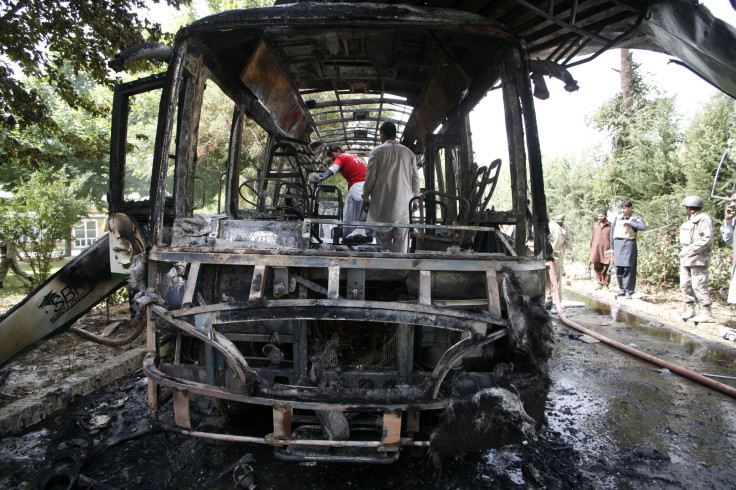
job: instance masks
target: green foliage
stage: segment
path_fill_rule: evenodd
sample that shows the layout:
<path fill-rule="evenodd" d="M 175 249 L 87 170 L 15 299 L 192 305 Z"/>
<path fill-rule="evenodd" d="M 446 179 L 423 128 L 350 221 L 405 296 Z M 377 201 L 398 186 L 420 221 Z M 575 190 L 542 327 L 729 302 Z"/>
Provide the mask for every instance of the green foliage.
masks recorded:
<path fill-rule="evenodd" d="M 716 217 L 723 216 L 723 201 L 708 199 L 719 163 L 730 139 L 736 138 L 736 101 L 724 94 L 718 94 L 711 99 L 696 115 L 686 133 L 682 153 L 683 164 L 688 170 L 688 181 L 684 194 L 695 194 L 707 199 L 704 211 Z M 719 185 L 716 191 L 717 195 L 726 196 L 733 191 L 736 180 L 736 147 L 726 157 L 719 179 Z"/>
<path fill-rule="evenodd" d="M 4 240 L 14 243 L 19 251 L 27 257 L 37 284 L 43 281 L 48 277 L 54 252 L 58 241 L 69 239 L 73 225 L 86 215 L 90 203 L 87 198 L 78 196 L 83 184 L 81 180 L 71 180 L 62 172 L 40 171 L 33 174 L 17 186 L 14 197 L 0 200 L 0 236 Z"/>
<path fill-rule="evenodd" d="M 632 199 L 635 213 L 647 221 L 648 231 L 639 233 L 638 273 L 640 282 L 660 287 L 672 287 L 679 284 L 679 226 L 686 218 L 681 202 L 686 195 L 695 194 L 705 198 L 705 211 L 713 216 L 716 233 L 723 213 L 724 202 L 708 198 L 718 164 L 730 139 L 736 138 L 736 101 L 724 95 L 718 95 L 702 107 L 684 134 L 680 131 L 674 98 L 653 96 L 657 91 L 642 80 L 637 65 L 633 68 L 633 91 L 625 97 L 620 94 L 603 104 L 590 121 L 609 135 L 610 149 L 599 151 L 576 161 L 566 158 L 545 162 L 545 185 L 550 215 L 565 214 L 566 222 L 575 239 L 574 258 L 587 262 L 589 238 L 597 209 L 606 208 L 617 214 L 621 200 Z M 730 253 L 717 239 L 709 272 L 711 289 L 727 290 L 731 276 Z M 736 178 L 736 154 L 725 161 L 718 193 L 723 196 L 731 193 Z"/>
<path fill-rule="evenodd" d="M 595 120 L 599 128 L 618 128 L 619 133 L 610 135 L 614 143 L 611 154 L 604 156 L 601 175 L 606 182 L 604 193 L 605 198 L 612 208 L 617 208 L 620 201 L 630 199 L 640 206 L 640 212 L 650 216 L 655 215 L 658 222 L 663 216 L 661 203 L 653 203 L 651 209 L 647 204 L 652 195 L 662 198 L 678 194 L 687 181 L 686 175 L 682 168 L 677 152 L 681 139 L 676 115 L 674 98 L 642 99 L 630 113 L 625 125 L 620 124 L 620 116 L 605 109 L 598 113 Z M 604 121 L 609 117 L 615 117 L 615 121 Z M 621 102 L 617 100 L 612 104 L 617 107 Z"/>
<path fill-rule="evenodd" d="M 569 156 L 550 160 L 545 163 L 544 179 L 547 198 L 547 208 L 552 219 L 561 214 L 565 216 L 565 223 L 572 234 L 574 246 L 572 254 L 568 253 L 570 259 L 587 262 L 589 254 L 589 246 L 593 223 L 597 220 L 597 210 L 607 207 L 600 192 L 594 190 L 602 186 L 600 169 L 597 163 L 588 156 L 576 161 Z"/>
<path fill-rule="evenodd" d="M 101 105 L 74 81 L 81 72 L 99 84 L 111 88 L 115 83 L 107 64 L 118 51 L 145 42 L 159 42 L 167 38 L 158 25 L 142 18 L 138 13 L 145 11 L 148 3 L 143 0 L 113 0 L 102 2 L 91 2 L 87 0 L 71 0 L 63 2 L 38 1 L 30 2 L 6 2 L 0 10 L 0 123 L 3 133 L 0 143 L 0 158 L 4 161 L 15 160 L 24 165 L 35 163 L 40 148 L 23 144 L 11 130 L 24 131 L 32 127 L 46 135 L 60 134 L 60 122 L 54 119 L 51 109 L 37 88 L 25 82 L 33 79 L 44 80 L 56 96 L 73 110 L 83 109 L 93 116 L 102 116 L 107 113 L 108 105 Z M 132 69 L 147 69 L 150 65 L 142 63 Z M 169 4 L 178 5 L 178 0 L 168 0 Z"/>
<path fill-rule="evenodd" d="M 637 271 L 638 277 L 641 282 L 654 285 L 660 288 L 679 283 L 679 269 L 680 265 L 679 248 L 679 226 L 666 228 L 651 234 L 639 234 Z"/>
<path fill-rule="evenodd" d="M 660 231 L 655 234 L 641 235 L 638 244 L 639 248 L 637 270 L 639 280 L 643 283 L 653 285 L 658 288 L 673 287 L 679 285 L 679 270 L 680 266 L 679 247 L 679 227 L 671 227 Z M 731 278 L 732 264 L 732 257 L 730 248 L 723 245 L 721 239 L 716 239 L 710 264 L 708 269 L 709 277 L 708 285 L 711 293 L 726 298 Z"/>
<path fill-rule="evenodd" d="M 715 290 L 723 299 L 727 298 L 729 285 L 732 276 L 733 258 L 730 246 L 721 247 L 714 247 L 711 262 L 709 268 L 709 285 L 710 289 Z"/>

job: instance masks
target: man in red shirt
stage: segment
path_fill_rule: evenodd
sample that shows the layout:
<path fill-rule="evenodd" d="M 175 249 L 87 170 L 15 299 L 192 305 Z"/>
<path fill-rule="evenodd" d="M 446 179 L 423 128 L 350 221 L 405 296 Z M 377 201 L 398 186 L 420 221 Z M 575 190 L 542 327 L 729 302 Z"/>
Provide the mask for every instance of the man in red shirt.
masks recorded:
<path fill-rule="evenodd" d="M 348 192 L 344 206 L 343 219 L 347 221 L 353 221 L 366 222 L 367 213 L 362 208 L 362 195 L 366 172 L 366 165 L 358 156 L 342 152 L 341 148 L 336 145 L 327 146 L 327 155 L 333 160 L 333 164 L 320 176 L 313 179 L 311 183 L 315 185 L 339 172 L 348 184 Z M 344 226 L 343 231 L 343 241 L 360 243 L 372 240 L 373 230 L 369 228 L 359 228 Z"/>

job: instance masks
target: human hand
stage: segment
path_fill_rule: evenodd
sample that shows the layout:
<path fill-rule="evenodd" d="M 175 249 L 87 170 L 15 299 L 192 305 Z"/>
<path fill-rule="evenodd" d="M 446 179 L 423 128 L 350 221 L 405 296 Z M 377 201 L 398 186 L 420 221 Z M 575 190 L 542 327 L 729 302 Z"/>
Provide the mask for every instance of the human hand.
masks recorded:
<path fill-rule="evenodd" d="M 419 208 L 418 203 L 417 201 L 414 201 L 412 207 L 412 211 L 414 212 L 418 211 Z"/>
<path fill-rule="evenodd" d="M 362 209 L 364 212 L 368 212 L 370 203 L 369 201 L 364 201 L 362 205 Z"/>
<path fill-rule="evenodd" d="M 311 180 L 311 184 L 314 185 L 316 185 L 322 181 L 321 177 L 315 177 L 315 178 Z"/>

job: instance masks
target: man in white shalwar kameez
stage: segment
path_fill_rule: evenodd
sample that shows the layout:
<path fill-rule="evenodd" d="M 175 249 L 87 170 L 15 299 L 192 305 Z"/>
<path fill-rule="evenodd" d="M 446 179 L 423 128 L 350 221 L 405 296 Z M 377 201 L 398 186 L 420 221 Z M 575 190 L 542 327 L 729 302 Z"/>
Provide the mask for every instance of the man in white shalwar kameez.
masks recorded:
<path fill-rule="evenodd" d="M 382 223 L 409 223 L 409 200 L 420 193 L 420 183 L 416 163 L 416 157 L 412 151 L 399 143 L 396 139 L 396 126 L 390 122 L 384 122 L 380 128 L 380 136 L 382 144 L 373 149 L 368 157 L 366 177 L 363 190 L 363 209 L 367 211 L 367 222 Z M 380 227 L 373 227 L 379 243 L 393 252 L 402 253 L 407 252 L 408 244 L 408 228 Z"/>
<path fill-rule="evenodd" d="M 727 243 L 733 243 L 733 253 L 732 258 L 733 262 L 732 269 L 732 276 L 728 293 L 727 302 L 731 304 L 736 304 L 736 240 L 734 240 L 734 232 L 736 221 L 736 191 L 729 196 L 730 202 L 725 211 L 724 221 L 720 229 L 723 240 Z"/>

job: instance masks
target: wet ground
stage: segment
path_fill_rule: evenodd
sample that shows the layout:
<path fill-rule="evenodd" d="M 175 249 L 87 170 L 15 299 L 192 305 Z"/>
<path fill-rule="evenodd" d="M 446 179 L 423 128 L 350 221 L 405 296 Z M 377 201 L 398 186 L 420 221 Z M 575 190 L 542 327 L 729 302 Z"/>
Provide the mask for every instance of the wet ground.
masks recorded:
<path fill-rule="evenodd" d="M 586 343 L 571 337 L 577 333 L 555 321 L 556 344 L 550 370 L 553 380 L 547 407 L 547 424 L 536 441 L 468 455 L 464 459 L 436 464 L 426 457 L 403 455 L 397 463 L 386 466 L 279 462 L 267 448 L 201 440 L 163 432 L 154 427 L 146 403 L 146 382 L 137 373 L 93 395 L 78 398 L 66 412 L 0 442 L 0 488 L 65 488 L 76 478 L 76 488 L 233 488 L 250 465 L 255 484 L 260 488 L 454 488 L 733 488 L 736 483 L 736 400 L 616 351 L 601 343 Z M 666 326 L 645 322 L 602 304 L 589 302 L 587 308 L 566 308 L 565 316 L 578 323 L 645 352 L 701 373 L 736 378 L 736 352 L 709 344 Z M 216 405 L 207 408 L 207 424 L 238 423 L 224 417 Z M 241 418 L 241 423 L 257 421 L 258 412 Z M 733 379 L 717 378 L 735 387 Z"/>

